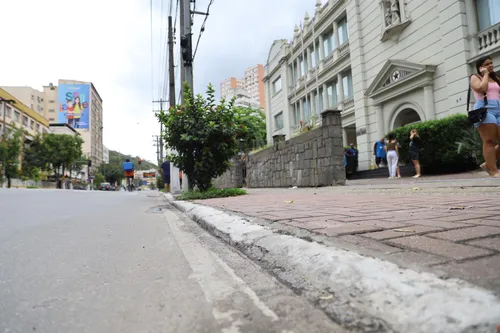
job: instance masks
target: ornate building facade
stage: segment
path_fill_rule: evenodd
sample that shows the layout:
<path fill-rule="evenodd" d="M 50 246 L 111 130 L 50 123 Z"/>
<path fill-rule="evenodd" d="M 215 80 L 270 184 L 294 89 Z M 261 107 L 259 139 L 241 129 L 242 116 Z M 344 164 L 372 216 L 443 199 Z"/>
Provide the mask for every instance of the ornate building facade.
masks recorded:
<path fill-rule="evenodd" d="M 400 126 L 466 112 L 466 97 L 468 86 L 468 76 L 475 71 L 474 64 L 481 55 L 492 55 L 494 62 L 500 61 L 500 2 L 493 0 L 419 0 L 386 0 L 372 1 L 350 0 L 329 0 L 324 4 L 317 0 L 315 14 L 311 17 L 306 13 L 303 23 L 296 26 L 292 40 L 276 40 L 271 47 L 265 68 L 265 87 L 268 143 L 276 135 L 285 134 L 287 139 L 299 134 L 303 126 L 319 124 L 321 111 L 332 108 L 342 110 L 344 144 L 355 143 L 360 153 L 360 169 L 368 169 L 372 156 L 373 144 L 390 131 Z"/>

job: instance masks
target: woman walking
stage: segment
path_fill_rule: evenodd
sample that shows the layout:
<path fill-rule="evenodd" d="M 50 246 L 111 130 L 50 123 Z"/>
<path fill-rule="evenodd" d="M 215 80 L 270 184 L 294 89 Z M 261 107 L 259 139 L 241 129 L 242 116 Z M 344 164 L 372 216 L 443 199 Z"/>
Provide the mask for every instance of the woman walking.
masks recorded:
<path fill-rule="evenodd" d="M 472 75 L 470 81 L 471 87 L 474 93 L 476 101 L 474 105 L 474 109 L 478 109 L 483 107 L 487 107 L 487 111 L 486 118 L 481 122 L 473 124 L 479 132 L 483 143 L 483 154 L 486 162 L 481 167 L 490 174 L 493 178 L 500 178 L 500 173 L 497 168 L 496 161 L 500 154 L 497 143 L 500 143 L 500 79 L 494 71 L 493 63 L 490 56 L 479 58 L 476 63 L 477 75 Z"/>
<path fill-rule="evenodd" d="M 393 179 L 396 178 L 396 172 L 398 164 L 399 157 L 399 153 L 398 146 L 395 136 L 392 132 L 388 135 L 388 139 L 385 148 L 387 155 L 388 166 L 389 172 L 389 179 Z"/>

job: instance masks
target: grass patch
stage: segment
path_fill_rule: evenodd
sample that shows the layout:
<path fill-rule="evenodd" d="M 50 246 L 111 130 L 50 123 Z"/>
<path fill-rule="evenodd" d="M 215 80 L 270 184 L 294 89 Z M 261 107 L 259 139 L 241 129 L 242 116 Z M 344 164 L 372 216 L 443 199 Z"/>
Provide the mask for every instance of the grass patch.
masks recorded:
<path fill-rule="evenodd" d="M 30 189 L 37 189 L 40 187 L 34 186 L 28 186 L 25 188 Z"/>
<path fill-rule="evenodd" d="M 181 200 L 201 200 L 214 198 L 218 198 L 238 196 L 248 194 L 245 190 L 239 188 L 217 189 L 211 189 L 205 192 L 195 191 L 184 192 L 176 199 Z"/>

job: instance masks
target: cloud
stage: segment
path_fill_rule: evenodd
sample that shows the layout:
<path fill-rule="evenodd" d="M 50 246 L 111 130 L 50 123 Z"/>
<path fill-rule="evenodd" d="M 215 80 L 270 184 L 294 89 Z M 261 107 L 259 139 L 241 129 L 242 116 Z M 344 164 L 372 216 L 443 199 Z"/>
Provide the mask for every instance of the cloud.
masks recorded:
<path fill-rule="evenodd" d="M 149 0 L 88 0 L 82 3 L 64 0 L 15 0 L 2 3 L 2 18 L 0 25 L 2 33 L 2 72 L 0 78 L 0 85 L 17 85 L 30 86 L 39 89 L 50 82 L 57 83 L 57 79 L 73 79 L 93 82 L 104 102 L 104 144 L 111 149 L 156 160 L 156 148 L 152 147 L 153 140 L 152 135 L 159 133 L 159 126 L 153 113 L 152 99 L 166 98 L 162 86 L 165 74 L 166 30 L 169 0 L 159 0 L 153 0 L 153 59 L 151 59 L 151 28 Z M 220 81 L 230 76 L 242 76 L 245 68 L 266 61 L 268 51 L 274 39 L 292 38 L 294 25 L 301 21 L 307 9 L 312 16 L 315 0 L 287 0 L 285 6 L 283 0 L 215 0 L 203 34 L 195 61 L 194 78 L 196 93 L 203 93 L 210 81 L 218 90 Z M 196 42 L 203 17 L 196 14 L 193 29 L 193 42 Z M 197 10 L 204 11 L 208 4 L 208 0 L 197 0 Z M 151 79 L 151 61 L 153 61 L 153 83 Z M 174 57 L 179 58 L 178 42 Z"/>

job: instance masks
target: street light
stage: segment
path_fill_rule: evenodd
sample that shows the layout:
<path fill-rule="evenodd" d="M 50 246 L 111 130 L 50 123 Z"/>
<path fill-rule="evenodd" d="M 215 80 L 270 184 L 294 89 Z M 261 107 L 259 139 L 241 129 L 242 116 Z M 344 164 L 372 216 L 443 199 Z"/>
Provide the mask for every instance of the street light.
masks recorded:
<path fill-rule="evenodd" d="M 16 103 L 16 101 L 11 99 L 5 99 L 1 97 L 0 98 L 0 102 L 2 102 L 2 112 L 3 118 L 2 137 L 4 141 L 6 138 L 6 118 L 5 107 L 5 103 L 12 105 Z"/>

